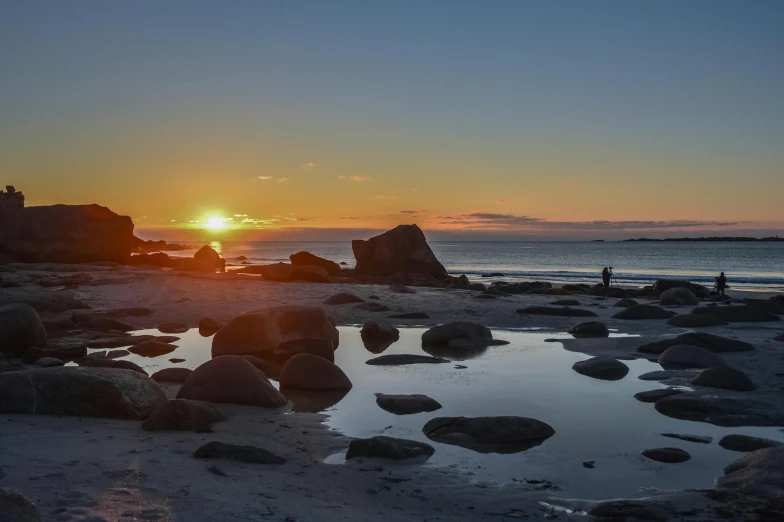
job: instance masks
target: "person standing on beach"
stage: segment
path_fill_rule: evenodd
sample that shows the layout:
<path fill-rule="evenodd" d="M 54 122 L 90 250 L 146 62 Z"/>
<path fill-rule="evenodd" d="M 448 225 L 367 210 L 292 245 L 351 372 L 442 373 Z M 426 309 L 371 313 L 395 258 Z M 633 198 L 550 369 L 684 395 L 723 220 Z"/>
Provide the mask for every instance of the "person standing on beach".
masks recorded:
<path fill-rule="evenodd" d="M 602 279 L 603 285 L 605 288 L 609 287 L 610 277 L 608 267 L 604 267 L 602 271 Z"/>
<path fill-rule="evenodd" d="M 718 291 L 720 295 L 724 295 L 726 286 L 727 279 L 723 271 L 719 274 L 721 275 L 716 278 L 716 286 Z"/>

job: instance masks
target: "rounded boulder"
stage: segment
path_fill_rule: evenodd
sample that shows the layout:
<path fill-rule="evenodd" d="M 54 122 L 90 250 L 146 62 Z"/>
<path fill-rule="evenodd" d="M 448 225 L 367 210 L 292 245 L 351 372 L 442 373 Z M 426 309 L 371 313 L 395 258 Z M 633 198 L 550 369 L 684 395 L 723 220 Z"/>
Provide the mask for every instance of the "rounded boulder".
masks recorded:
<path fill-rule="evenodd" d="M 289 388 L 301 390 L 319 390 L 328 391 L 347 390 L 352 387 L 352 383 L 342 370 L 333 363 L 321 357 L 307 353 L 301 353 L 288 360 L 281 369 L 279 377 L 281 388 Z"/>

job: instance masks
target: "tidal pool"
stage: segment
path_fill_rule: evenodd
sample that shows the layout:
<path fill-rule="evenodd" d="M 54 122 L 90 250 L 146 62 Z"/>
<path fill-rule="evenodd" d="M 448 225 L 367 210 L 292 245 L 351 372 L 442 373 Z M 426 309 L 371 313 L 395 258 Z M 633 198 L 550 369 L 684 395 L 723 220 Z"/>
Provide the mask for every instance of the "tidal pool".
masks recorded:
<path fill-rule="evenodd" d="M 662 368 L 657 364 L 643 359 L 624 361 L 630 368 L 628 375 L 619 381 L 602 381 L 576 373 L 571 367 L 575 362 L 589 358 L 585 354 L 564 350 L 559 342 L 545 342 L 545 339 L 573 339 L 565 333 L 545 330 L 494 330 L 494 337 L 511 342 L 503 346 L 492 346 L 468 358 L 455 358 L 452 363 L 393 366 L 370 366 L 364 362 L 379 355 L 364 347 L 357 326 L 340 327 L 340 345 L 335 354 L 335 361 L 351 379 L 354 387 L 346 394 L 299 393 L 288 397 L 295 403 L 291 414 L 301 411 L 324 411 L 328 416 L 326 425 L 351 437 L 385 435 L 429 442 L 437 451 L 424 465 L 460 473 L 474 480 L 494 482 L 528 481 L 578 498 L 639 497 L 649 490 L 674 490 L 711 487 L 724 466 L 744 454 L 725 450 L 716 444 L 723 435 L 737 433 L 783 440 L 784 435 L 779 428 L 724 428 L 703 423 L 673 419 L 659 414 L 652 405 L 640 402 L 632 397 L 637 392 L 665 387 L 656 382 L 638 380 L 638 375 Z M 515 454 L 484 454 L 460 447 L 430 441 L 420 430 L 429 419 L 442 416 L 486 416 L 507 415 L 534 417 L 553 426 L 556 434 L 534 448 Z M 171 366 L 194 368 L 210 359 L 211 338 L 201 336 L 195 328 L 181 335 L 176 351 L 154 359 L 133 355 L 126 357 L 151 372 Z M 375 393 L 400 394 L 426 394 L 441 403 L 443 408 L 433 412 L 397 416 L 380 408 L 375 401 Z M 427 354 L 421 347 L 422 328 L 402 328 L 399 340 L 387 348 L 382 354 Z M 641 457 L 641 450 L 660 447 L 678 447 L 692 454 L 691 460 L 677 464 L 664 464 Z M 664 432 L 714 437 L 710 444 L 688 442 L 662 436 Z M 342 464 L 343 453 L 329 457 L 327 463 Z M 186 359 L 182 364 L 169 363 L 169 358 Z M 144 330 L 137 334 L 160 334 L 155 330 Z M 583 467 L 586 461 L 594 461 L 595 468 Z"/>

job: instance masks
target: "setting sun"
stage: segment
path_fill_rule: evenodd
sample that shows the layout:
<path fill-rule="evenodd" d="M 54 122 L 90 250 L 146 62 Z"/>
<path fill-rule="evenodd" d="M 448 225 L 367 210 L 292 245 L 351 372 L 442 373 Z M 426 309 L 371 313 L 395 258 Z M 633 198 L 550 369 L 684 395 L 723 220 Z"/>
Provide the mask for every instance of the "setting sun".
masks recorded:
<path fill-rule="evenodd" d="M 214 230 L 218 230 L 226 228 L 226 224 L 227 218 L 217 217 L 212 217 L 207 219 L 205 226 L 206 228 Z"/>

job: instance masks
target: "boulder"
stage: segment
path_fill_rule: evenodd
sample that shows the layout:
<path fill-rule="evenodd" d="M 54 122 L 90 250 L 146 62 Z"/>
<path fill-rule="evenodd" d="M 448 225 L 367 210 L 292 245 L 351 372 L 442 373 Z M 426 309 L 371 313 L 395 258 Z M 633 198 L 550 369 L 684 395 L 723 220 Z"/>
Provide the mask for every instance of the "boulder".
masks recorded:
<path fill-rule="evenodd" d="M 213 319 L 209 318 L 201 318 L 198 323 L 199 333 L 203 336 L 208 336 L 213 334 L 219 330 L 223 326 Z"/>
<path fill-rule="evenodd" d="M 594 357 L 586 360 L 577 362 L 573 364 L 572 369 L 578 373 L 598 379 L 611 381 L 620 380 L 628 374 L 629 370 L 628 366 L 621 362 L 611 357 Z"/>
<path fill-rule="evenodd" d="M 575 299 L 561 299 L 559 300 L 553 301 L 548 305 L 553 306 L 581 306 L 581 302 Z"/>
<path fill-rule="evenodd" d="M 291 255 L 290 258 L 291 264 L 295 266 L 312 266 L 319 267 L 325 270 L 328 275 L 340 275 L 341 271 L 341 266 L 332 261 L 320 257 L 305 251 L 301 251 Z"/>
<path fill-rule="evenodd" d="M 746 298 L 742 301 L 749 306 L 758 308 L 770 313 L 778 315 L 784 315 L 784 302 L 776 299 L 758 299 Z"/>
<path fill-rule="evenodd" d="M 579 324 L 569 329 L 568 332 L 575 337 L 609 337 L 609 330 L 603 323 L 596 321 L 593 322 L 587 322 Z"/>
<path fill-rule="evenodd" d="M 42 522 L 42 517 L 38 509 L 33 502 L 18 492 L 0 486 L 0 522 Z"/>
<path fill-rule="evenodd" d="M 635 394 L 633 397 L 641 402 L 648 403 L 653 403 L 662 398 L 682 393 L 685 391 L 672 388 L 661 388 L 663 389 L 658 389 L 641 392 Z"/>
<path fill-rule="evenodd" d="M 676 315 L 676 313 L 656 306 L 643 304 L 641 305 L 631 306 L 615 314 L 613 318 L 619 319 L 632 320 L 665 319 L 671 318 Z"/>
<path fill-rule="evenodd" d="M 667 325 L 684 328 L 695 328 L 719 326 L 727 325 L 727 322 L 709 315 L 691 314 L 685 314 L 683 315 L 676 315 L 667 321 Z"/>
<path fill-rule="evenodd" d="M 463 274 L 457 277 L 448 277 L 447 282 L 447 288 L 451 289 L 466 290 L 470 289 L 471 284 L 467 276 Z"/>
<path fill-rule="evenodd" d="M 142 425 L 142 429 L 146 431 L 211 431 L 212 424 L 224 420 L 225 416 L 211 403 L 184 399 L 172 399 L 160 403 Z"/>
<path fill-rule="evenodd" d="M 750 497 L 765 500 L 771 505 L 763 509 L 767 512 L 772 511 L 771 507 L 777 510 L 784 510 L 784 445 L 778 445 L 773 447 L 757 450 L 729 464 L 723 471 L 724 475 L 715 482 L 718 489 L 730 490 L 746 498 Z"/>
<path fill-rule="evenodd" d="M 158 253 L 146 253 L 135 255 L 131 255 L 126 262 L 127 265 L 136 266 L 140 266 L 144 265 L 165 268 L 172 268 L 177 264 L 179 260 L 171 257 L 165 253 L 160 252 Z"/>
<path fill-rule="evenodd" d="M 317 283 L 330 283 L 328 271 L 323 268 L 318 266 L 295 266 L 293 273 L 293 280 L 298 281 Z"/>
<path fill-rule="evenodd" d="M 384 320 L 374 319 L 364 324 L 360 332 L 363 341 L 397 341 L 399 338 L 399 330 Z"/>
<path fill-rule="evenodd" d="M 451 340 L 460 339 L 469 339 L 489 342 L 492 338 L 492 332 L 486 327 L 477 323 L 465 322 L 452 322 L 431 328 L 424 332 L 422 336 L 422 346 L 447 345 Z"/>
<path fill-rule="evenodd" d="M 145 357 L 155 357 L 173 352 L 178 347 L 175 345 L 151 340 L 149 341 L 144 341 L 127 349 L 131 353 Z"/>
<path fill-rule="evenodd" d="M 45 358 L 38 359 L 35 363 L 35 365 L 43 368 L 47 368 L 63 366 L 65 364 L 62 360 L 52 357 L 43 357 Z"/>
<path fill-rule="evenodd" d="M 28 413 L 133 419 L 145 419 L 166 397 L 156 382 L 138 372 L 107 368 L 61 367 L 57 368 L 33 369 L 0 374 L 0 413 Z"/>
<path fill-rule="evenodd" d="M 784 424 L 784 415 L 772 405 L 766 402 L 738 397 L 721 397 L 714 395 L 705 395 L 695 392 L 688 392 L 663 398 L 655 402 L 655 409 L 665 415 L 679 419 L 706 422 L 720 426 L 730 427 L 735 426 L 779 426 Z"/>
<path fill-rule="evenodd" d="M 57 205 L 28 207 L 18 204 L 9 204 L 0 202 L 0 251 L 22 262 L 29 263 L 51 262 L 64 263 L 86 263 L 100 261 L 109 261 L 123 263 L 129 259 L 134 240 L 131 217 L 118 215 L 107 208 L 97 205 Z"/>
<path fill-rule="evenodd" d="M 43 324 L 38 314 L 34 308 L 26 304 L 11 304 L 0 307 L 0 345 L 3 350 L 19 355 L 34 347 L 43 348 L 47 347 L 47 335 Z"/>
<path fill-rule="evenodd" d="M 733 451 L 744 452 L 751 452 L 770 447 L 776 446 L 783 443 L 774 440 L 738 434 L 725 435 L 718 443 L 718 444 L 725 449 Z"/>
<path fill-rule="evenodd" d="M 336 349 L 339 342 L 339 333 L 323 309 L 314 307 L 293 305 L 276 307 L 247 313 L 235 317 L 212 337 L 212 355 L 265 353 L 270 354 L 281 344 L 289 340 L 318 338 L 330 341 Z"/>
<path fill-rule="evenodd" d="M 210 267 L 214 270 L 224 271 L 226 263 L 224 259 L 220 257 L 217 251 L 208 245 L 205 245 L 196 252 L 193 257 L 194 261 Z"/>
<path fill-rule="evenodd" d="M 130 361 L 124 360 L 117 361 L 111 361 L 112 363 L 111 368 L 119 369 L 124 370 L 128 370 L 139 373 L 146 376 L 148 375 L 147 372 L 138 365 Z"/>
<path fill-rule="evenodd" d="M 154 373 L 151 377 L 155 382 L 171 382 L 184 383 L 193 372 L 194 371 L 186 368 L 178 368 L 165 368 Z"/>
<path fill-rule="evenodd" d="M 694 305 L 698 304 L 699 300 L 693 292 L 687 288 L 683 287 L 674 287 L 662 292 L 659 299 L 659 304 L 662 306 L 675 306 Z"/>
<path fill-rule="evenodd" d="M 213 441 L 204 445 L 197 449 L 193 456 L 200 459 L 217 459 L 238 461 L 243 463 L 266 464 L 284 464 L 286 459 L 273 454 L 265 449 L 253 446 L 246 446 L 227 443 L 217 441 Z"/>
<path fill-rule="evenodd" d="M 325 358 L 308 353 L 300 353 L 290 358 L 283 366 L 280 371 L 279 380 L 281 388 L 289 388 L 301 390 L 312 390 L 335 391 L 351 389 L 352 385 L 350 380 L 340 368 Z"/>
<path fill-rule="evenodd" d="M 235 355 L 225 355 L 213 359 L 196 368 L 179 390 L 177 398 L 207 401 L 217 403 L 229 403 L 260 406 L 270 408 L 276 408 L 284 406 L 287 401 L 270 383 L 264 373 L 243 358 Z"/>
<path fill-rule="evenodd" d="M 709 306 L 695 308 L 691 313 L 698 314 L 709 315 L 721 320 L 731 322 L 772 322 L 781 320 L 779 316 L 756 307 L 748 305 L 738 306 L 720 306 L 713 305 Z"/>
<path fill-rule="evenodd" d="M 379 393 L 375 393 L 377 405 L 386 411 L 398 415 L 404 415 L 435 411 L 442 408 L 441 404 L 428 396 L 420 394 L 406 395 L 394 395 Z"/>
<path fill-rule="evenodd" d="M 692 368 L 708 368 L 712 366 L 720 365 L 724 364 L 723 358 L 704 348 L 697 346 L 681 344 L 666 349 L 659 357 L 658 362 L 663 366 L 668 366 Z"/>
<path fill-rule="evenodd" d="M 296 355 L 304 353 L 311 354 L 325 359 L 330 362 L 334 362 L 334 347 L 332 341 L 324 338 L 306 338 L 304 339 L 293 339 L 279 344 L 273 351 L 273 355 L 276 361 L 280 363 L 284 363 Z"/>
<path fill-rule="evenodd" d="M 341 292 L 336 294 L 335 294 L 324 301 L 324 304 L 331 305 L 337 305 L 359 303 L 364 303 L 365 300 L 353 294 L 345 292 Z"/>
<path fill-rule="evenodd" d="M 23 363 L 32 364 L 42 358 L 50 357 L 59 359 L 65 362 L 81 359 L 87 355 L 87 348 L 83 345 L 81 346 L 76 346 L 60 348 L 50 347 L 52 348 L 33 348 L 26 351 L 22 356 Z"/>
<path fill-rule="evenodd" d="M 714 366 L 707 368 L 699 373 L 691 382 L 692 385 L 734 390 L 739 391 L 751 391 L 755 389 L 755 386 L 746 374 L 738 370 L 722 364 L 723 365 Z"/>
<path fill-rule="evenodd" d="M 678 448 L 673 448 L 668 447 L 664 448 L 658 448 L 645 450 L 641 452 L 642 455 L 652 460 L 665 463 L 678 463 L 687 461 L 691 459 L 691 457 L 689 453 Z"/>
<path fill-rule="evenodd" d="M 511 416 L 499 416 L 497 417 L 437 417 L 427 422 L 423 428 L 423 433 L 432 440 L 443 443 L 457 445 L 483 453 L 514 453 L 526 450 L 539 445 L 555 433 L 554 429 L 546 423 L 531 418 Z"/>
<path fill-rule="evenodd" d="M 521 309 L 517 309 L 516 313 L 521 314 L 544 315 L 553 316 L 576 317 L 596 317 L 597 314 L 591 311 L 581 309 L 566 307 L 529 306 Z"/>
<path fill-rule="evenodd" d="M 430 457 L 436 450 L 428 444 L 411 440 L 382 436 L 376 436 L 368 439 L 354 439 L 350 442 L 346 457 L 347 460 L 360 457 L 371 458 L 381 458 L 395 460 L 401 460 L 419 457 Z"/>
<path fill-rule="evenodd" d="M 638 348 L 638 351 L 642 353 L 661 354 L 669 347 L 681 344 L 687 344 L 701 347 L 716 353 L 754 351 L 754 346 L 746 342 L 702 332 L 688 332 L 671 339 L 667 339 L 646 344 Z"/>
<path fill-rule="evenodd" d="M 624 298 L 619 300 L 613 305 L 614 307 L 627 308 L 634 306 L 636 306 L 640 303 L 632 299 L 626 298 Z"/>
<path fill-rule="evenodd" d="M 360 240 L 352 240 L 352 248 L 356 261 L 356 273 L 370 275 L 389 276 L 401 273 L 410 273 L 426 275 L 438 280 L 444 280 L 448 275 L 447 271 L 437 258 L 430 248 L 421 229 L 415 225 L 401 225 L 396 228 L 374 237 L 366 241 Z"/>
<path fill-rule="evenodd" d="M 694 294 L 697 298 L 706 298 L 710 296 L 710 290 L 704 286 L 686 281 L 682 280 L 660 279 L 655 282 L 652 289 L 654 294 L 658 297 L 660 297 L 668 290 L 675 288 L 683 288 L 688 290 Z"/>
<path fill-rule="evenodd" d="M 427 356 L 412 354 L 391 354 L 387 355 L 383 355 L 366 361 L 367 365 L 386 366 L 417 364 L 437 364 L 450 362 L 449 360 L 438 357 Z"/>

